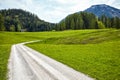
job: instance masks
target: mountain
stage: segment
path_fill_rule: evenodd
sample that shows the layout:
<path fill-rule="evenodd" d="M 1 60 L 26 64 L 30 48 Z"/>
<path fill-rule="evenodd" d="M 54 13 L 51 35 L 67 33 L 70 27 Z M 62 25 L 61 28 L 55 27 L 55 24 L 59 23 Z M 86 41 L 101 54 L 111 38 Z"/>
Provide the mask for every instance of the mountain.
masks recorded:
<path fill-rule="evenodd" d="M 77 12 L 69 15 L 58 23 L 55 27 L 56 30 L 65 30 L 74 29 L 72 30 L 81 29 L 100 29 L 109 28 L 113 28 L 120 29 L 120 10 L 104 4 L 100 4 L 102 5 L 94 5 L 84 11 Z"/>
<path fill-rule="evenodd" d="M 101 15 L 104 15 L 111 18 L 114 17 L 119 17 L 120 19 L 120 9 L 117 9 L 108 5 L 104 4 L 99 4 L 101 5 L 94 5 L 89 8 L 83 11 L 88 12 L 95 14 L 97 17 L 103 16 Z"/>
<path fill-rule="evenodd" d="M 55 25 L 53 24 L 40 19 L 34 14 L 31 13 L 27 11 L 25 11 L 21 9 L 7 9 L 9 10 L 3 9 L 5 10 L 0 10 L 0 14 L 2 15 L 4 19 L 4 24 L 6 32 L 7 31 L 48 31 L 53 29 L 51 28 Z"/>
<path fill-rule="evenodd" d="M 84 11 L 82 11 L 72 14 L 69 15 L 63 19 L 58 23 L 56 24 L 47 22 L 38 18 L 36 15 L 26 11 L 19 9 L 12 9 L 4 10 L 0 10 L 0 31 L 42 31 L 61 30 L 67 30 L 71 29 L 75 30 L 80 29 L 96 29 L 111 28 L 115 28 L 120 29 L 120 10 L 113 7 L 109 6 L 105 4 L 100 4 L 102 5 L 94 5 Z"/>

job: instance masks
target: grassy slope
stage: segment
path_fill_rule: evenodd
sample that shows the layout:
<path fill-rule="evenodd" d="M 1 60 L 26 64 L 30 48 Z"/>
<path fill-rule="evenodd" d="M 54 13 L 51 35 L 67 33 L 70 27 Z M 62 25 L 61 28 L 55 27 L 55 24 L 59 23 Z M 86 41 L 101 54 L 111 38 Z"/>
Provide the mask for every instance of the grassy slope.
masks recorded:
<path fill-rule="evenodd" d="M 64 36 L 71 35 L 68 33 L 72 33 L 71 34 L 75 32 L 72 31 L 70 32 L 64 32 L 66 33 L 58 32 L 35 32 L 29 33 L 31 32 L 24 32 L 26 33 L 22 32 L 23 33 L 17 32 L 0 32 L 0 80 L 6 80 L 7 67 L 8 59 L 10 54 L 8 53 L 10 53 L 11 45 L 16 44 L 22 42 L 34 40 L 41 40 L 53 37 L 62 37 L 64 33 Z"/>
<path fill-rule="evenodd" d="M 45 38 L 42 42 L 30 44 L 27 45 L 29 46 L 36 50 L 41 52 L 48 56 L 49 56 L 65 64 L 66 64 L 79 71 L 89 75 L 92 77 L 96 78 L 98 80 L 119 80 L 120 78 L 120 58 L 120 30 L 100 30 L 96 31 L 92 30 L 83 30 L 79 31 L 75 31 L 70 35 L 64 37 L 64 33 L 62 37 L 54 37 L 46 39 Z"/>
<path fill-rule="evenodd" d="M 11 45 L 14 44 L 26 41 L 37 40 L 43 40 L 43 42 L 31 44 L 27 45 L 55 59 L 72 67 L 77 70 L 90 75 L 91 76 L 101 80 L 112 80 L 116 79 L 116 80 L 120 78 L 120 69 L 119 71 L 120 65 L 120 58 L 119 60 L 120 54 L 119 56 L 120 48 L 120 30 L 77 30 L 75 31 L 71 31 L 53 32 L 38 32 L 28 33 L 30 32 L 22 33 L 16 32 L 12 33 L 8 32 L 0 32 L 0 75 L 0 80 L 6 80 L 7 66 L 9 55 Z M 95 44 L 98 43 L 100 44 Z"/>

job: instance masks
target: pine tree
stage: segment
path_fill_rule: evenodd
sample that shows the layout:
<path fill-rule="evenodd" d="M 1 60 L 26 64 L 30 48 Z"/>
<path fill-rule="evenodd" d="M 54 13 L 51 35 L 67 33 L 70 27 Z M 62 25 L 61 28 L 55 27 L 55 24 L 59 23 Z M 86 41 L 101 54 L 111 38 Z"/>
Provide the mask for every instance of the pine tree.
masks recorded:
<path fill-rule="evenodd" d="M 75 24 L 73 19 L 71 20 L 70 29 L 75 29 Z"/>
<path fill-rule="evenodd" d="M 105 25 L 100 21 L 98 21 L 98 29 L 105 29 Z"/>
<path fill-rule="evenodd" d="M 15 26 L 13 25 L 10 26 L 10 31 L 14 32 L 15 30 Z"/>
<path fill-rule="evenodd" d="M 81 15 L 79 15 L 77 21 L 76 20 L 76 25 L 77 29 L 82 29 L 84 24 L 83 20 Z"/>
<path fill-rule="evenodd" d="M 0 13 L 0 31 L 4 31 L 5 30 L 4 23 L 4 19 L 2 15 Z"/>

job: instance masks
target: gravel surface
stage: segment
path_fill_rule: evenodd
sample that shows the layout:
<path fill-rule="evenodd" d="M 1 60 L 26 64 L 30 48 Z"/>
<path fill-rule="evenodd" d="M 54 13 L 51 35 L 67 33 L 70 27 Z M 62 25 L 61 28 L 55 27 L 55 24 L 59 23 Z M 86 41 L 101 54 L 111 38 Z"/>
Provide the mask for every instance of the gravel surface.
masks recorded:
<path fill-rule="evenodd" d="M 13 45 L 11 49 L 11 53 L 8 66 L 9 71 L 8 76 L 8 80 L 93 80 L 93 78 L 91 78 L 84 74 L 74 70 L 74 69 L 71 68 L 63 64 L 48 57 L 28 47 L 23 44 L 26 44 L 26 41 L 25 43 L 17 44 Z M 29 43 L 28 41 L 27 43 Z"/>

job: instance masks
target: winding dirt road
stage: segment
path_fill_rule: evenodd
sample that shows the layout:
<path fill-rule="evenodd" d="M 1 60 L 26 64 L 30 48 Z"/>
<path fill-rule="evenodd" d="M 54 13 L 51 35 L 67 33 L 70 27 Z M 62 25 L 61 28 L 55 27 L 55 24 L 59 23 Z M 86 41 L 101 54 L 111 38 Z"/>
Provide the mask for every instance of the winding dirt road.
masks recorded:
<path fill-rule="evenodd" d="M 78 72 L 67 66 L 48 57 L 28 47 L 23 44 L 27 44 L 25 43 L 20 43 L 22 44 L 17 44 L 12 46 L 11 51 L 10 60 L 9 58 L 9 63 L 8 67 L 9 69 L 8 78 L 9 76 L 8 80 L 93 80 L 93 79 L 87 76 L 82 73 Z"/>

